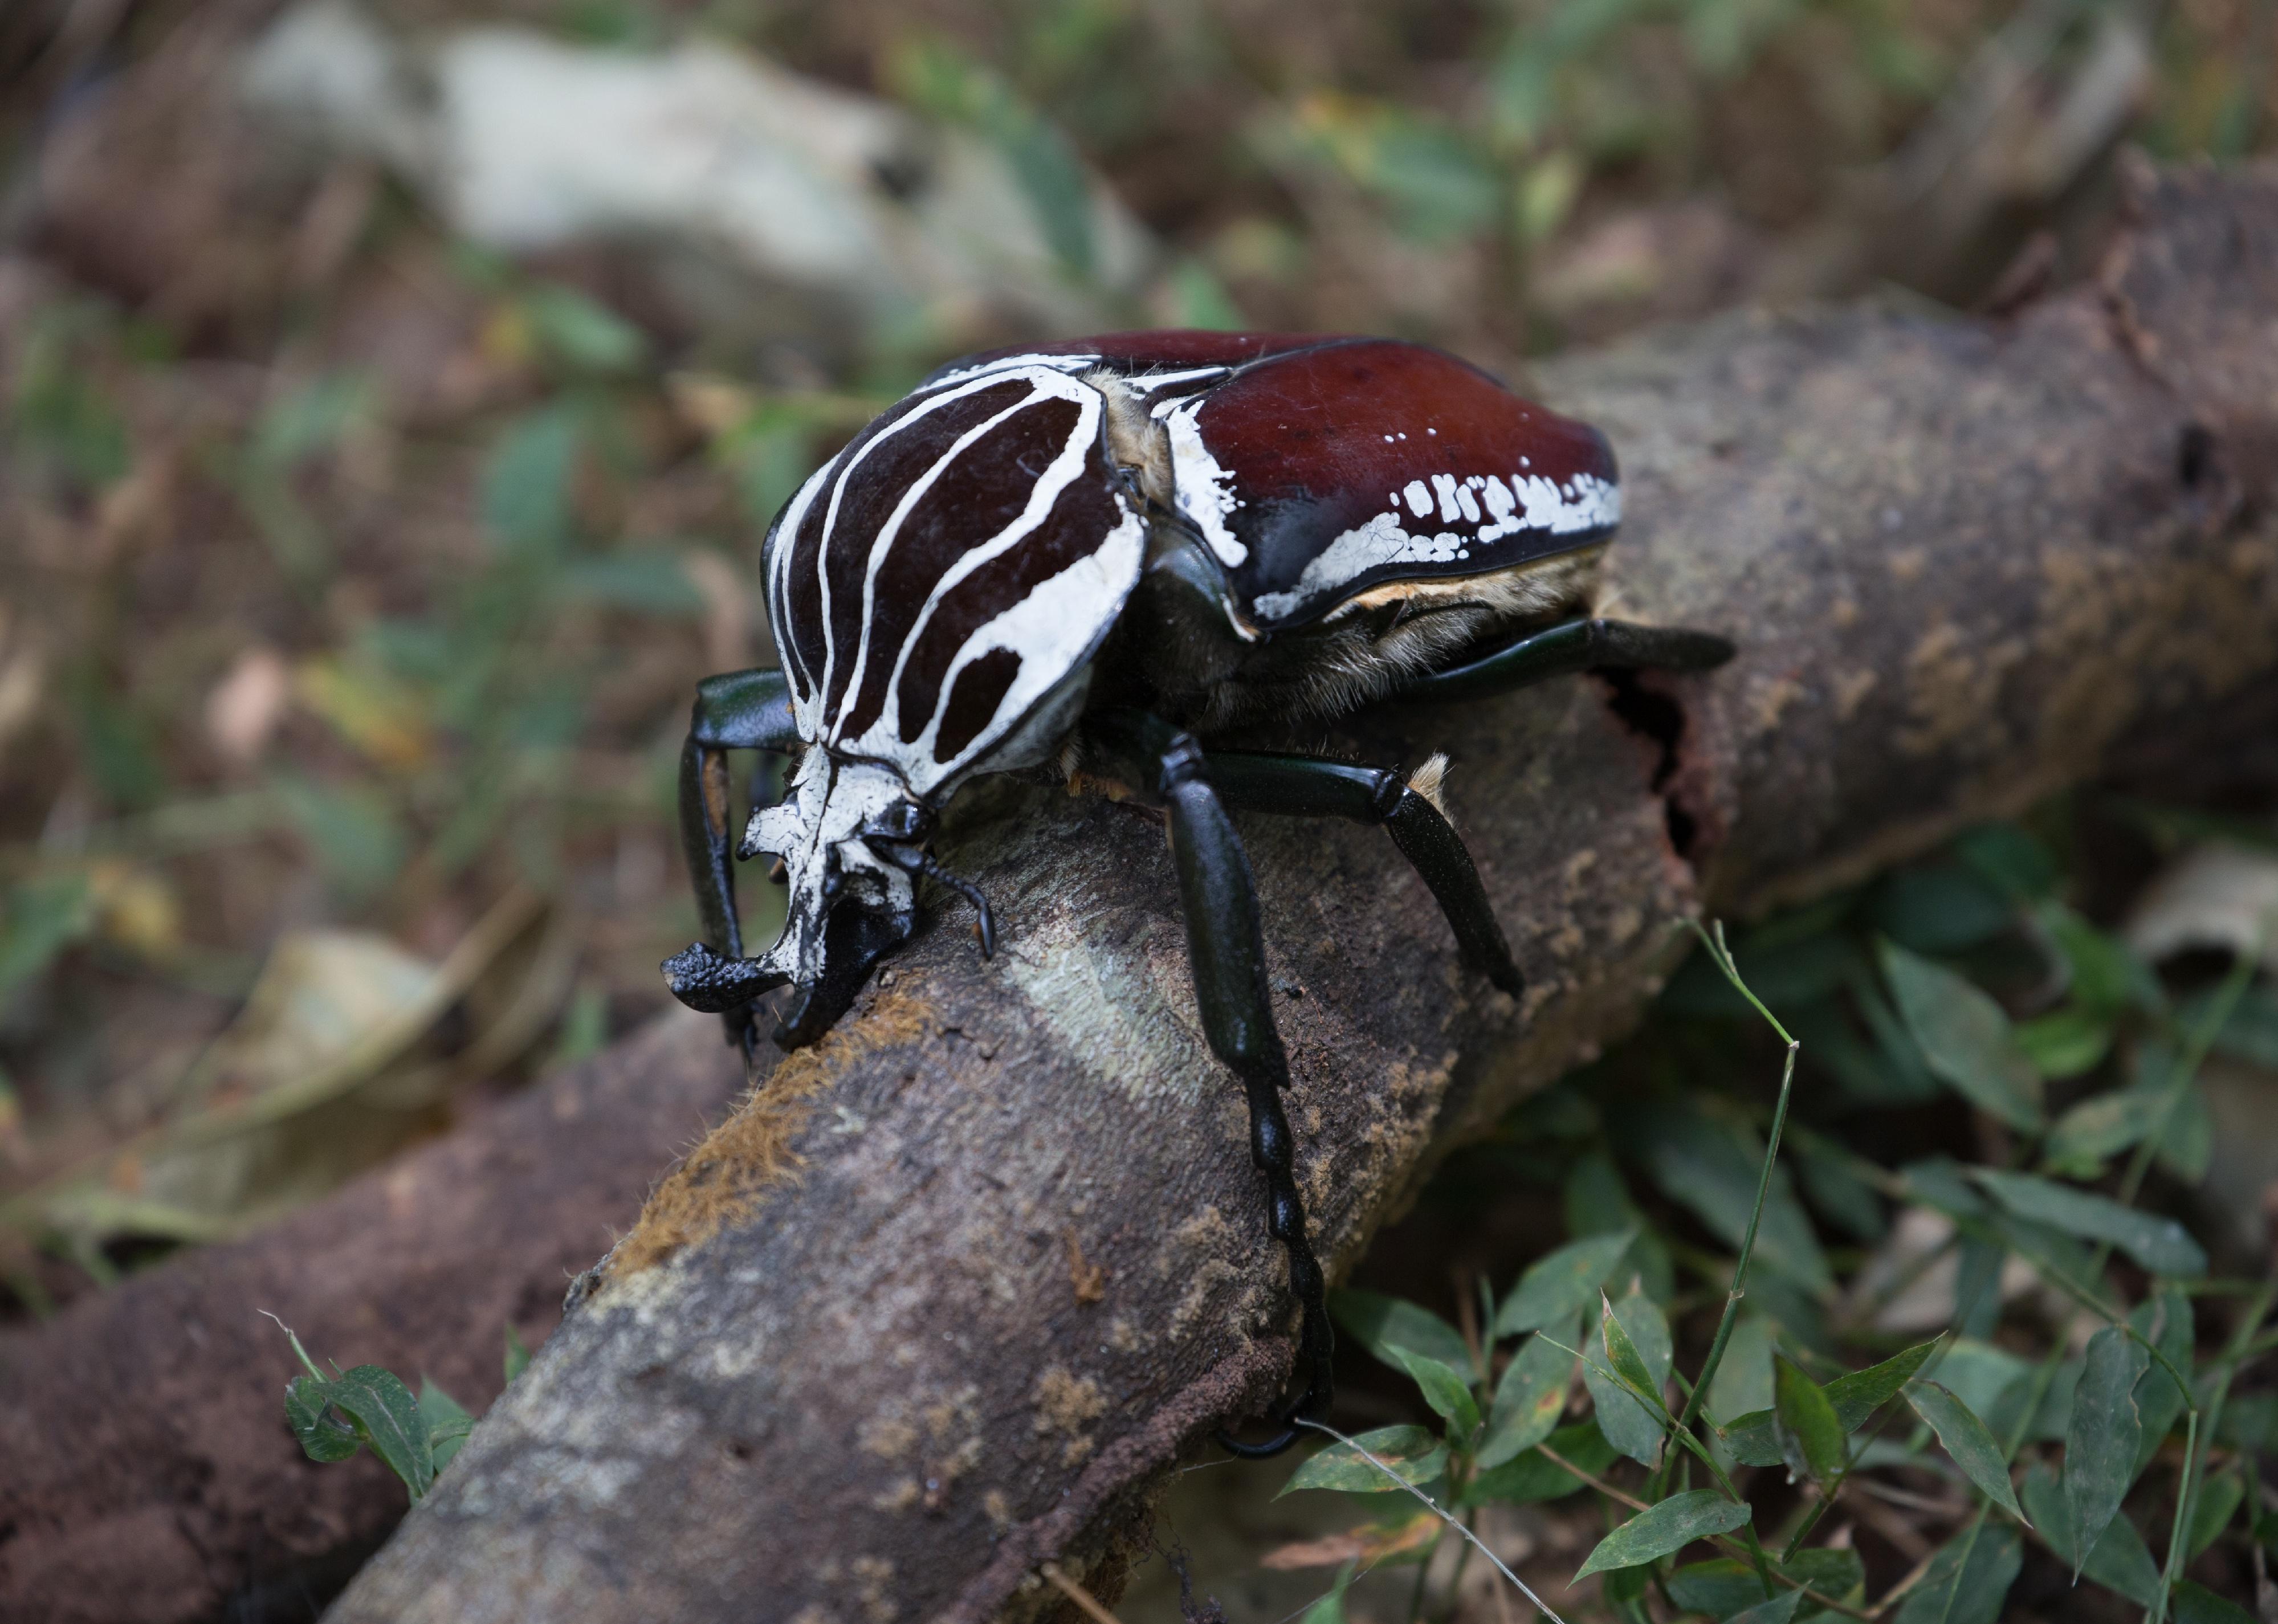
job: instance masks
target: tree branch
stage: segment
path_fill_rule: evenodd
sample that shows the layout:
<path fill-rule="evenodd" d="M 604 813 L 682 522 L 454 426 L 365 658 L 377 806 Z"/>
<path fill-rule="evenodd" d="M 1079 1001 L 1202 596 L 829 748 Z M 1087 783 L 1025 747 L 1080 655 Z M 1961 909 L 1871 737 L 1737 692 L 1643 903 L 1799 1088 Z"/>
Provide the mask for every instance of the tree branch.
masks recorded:
<path fill-rule="evenodd" d="M 1374 830 L 1242 820 L 1261 888 L 1304 1187 L 1324 1260 L 1348 1266 L 1449 1147 L 1630 1027 L 1684 945 L 1670 922 L 1699 909 L 1746 912 L 1853 881 L 1957 828 L 2184 741 L 2210 751 L 2278 685 L 2278 175 L 2136 177 L 2134 212 L 2101 280 L 1998 325 L 1876 308 L 1729 318 L 1545 367 L 1535 391 L 1603 427 L 1624 458 L 1627 520 L 1611 566 L 1623 614 L 1730 631 L 1743 645 L 1733 667 L 1698 680 L 1580 681 L 1490 704 L 1378 713 L 1335 732 L 1339 748 L 1385 765 L 1453 754 L 1449 797 L 1531 983 L 1517 1002 L 1463 974 L 1431 898 Z M 1202 1045 L 1160 832 L 1134 808 L 997 785 L 959 809 L 952 861 L 992 896 L 1006 941 L 985 965 L 960 929 L 928 933 L 823 1044 L 791 1058 L 660 1187 L 603 1276 L 332 1615 L 342 1620 L 943 1619 L 1043 1616 L 1064 1602 L 1036 1574 L 1045 1559 L 1112 1600 L 1166 1468 L 1216 1422 L 1256 1412 L 1287 1369 L 1288 1302 L 1250 1165 L 1240 1094 Z M 610 1079 L 686 1051 L 677 1026 L 600 1071 Z M 1072 1278 L 1069 1233 L 1105 1280 Z"/>

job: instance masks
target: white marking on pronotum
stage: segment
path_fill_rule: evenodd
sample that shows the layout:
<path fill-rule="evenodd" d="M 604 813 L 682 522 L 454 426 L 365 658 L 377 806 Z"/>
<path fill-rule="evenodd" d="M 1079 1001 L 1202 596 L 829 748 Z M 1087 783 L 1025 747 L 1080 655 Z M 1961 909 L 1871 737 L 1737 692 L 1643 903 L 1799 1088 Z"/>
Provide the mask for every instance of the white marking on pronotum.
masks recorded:
<path fill-rule="evenodd" d="M 979 370 L 959 387 L 939 386 L 906 414 L 875 435 L 840 466 L 833 483 L 816 554 L 816 568 L 824 649 L 824 670 L 817 686 L 818 698 L 829 695 L 836 664 L 836 651 L 832 623 L 829 556 L 836 536 L 841 500 L 858 466 L 882 446 L 945 406 L 1006 380 L 1000 375 L 1007 369 L 994 367 Z M 1026 369 L 1028 381 L 1056 376 L 1052 371 Z M 867 613 L 862 622 L 867 630 Z"/>
<path fill-rule="evenodd" d="M 1563 1620 L 1520 1579 L 1470 1529 L 1356 1440 L 1319 1422 L 1297 1417 L 1297 1423 L 1324 1433 L 1343 1444 L 1426 1507 L 1487 1559 L 1551 1624 L 1563 1624 Z"/>
<path fill-rule="evenodd" d="M 864 577 L 860 637 L 840 720 L 858 698 L 868 655 L 875 614 L 876 580 L 909 513 L 967 447 L 1013 416 L 1036 404 L 1051 392 L 1031 386 L 1030 393 L 960 435 L 921 476 L 910 484 L 874 538 Z M 1077 433 L 1084 427 L 1080 416 Z"/>
<path fill-rule="evenodd" d="M 1032 353 L 1005 356 L 958 369 L 932 378 L 925 387 L 937 388 L 1009 370 L 1040 366 L 1065 373 L 1082 373 L 1098 364 L 1103 358 L 1096 354 L 1069 355 Z"/>
<path fill-rule="evenodd" d="M 987 622 L 961 645 L 934 698 L 926 734 L 913 746 L 901 743 L 901 679 L 908 660 L 943 599 L 975 570 L 1018 545 L 1045 521 L 1060 495 L 1085 469 L 1088 452 L 1098 443 L 1105 398 L 1087 385 L 1051 373 L 1031 372 L 1028 378 L 1037 393 L 1074 401 L 1079 419 L 1059 453 L 1035 482 L 1022 511 L 998 534 L 968 548 L 935 583 L 897 652 L 887 683 L 887 702 L 875 723 L 859 739 L 843 742 L 848 752 L 894 760 L 903 767 L 913 789 L 925 794 L 997 742 L 1026 705 L 1063 679 L 1120 609 L 1136 577 L 1142 524 L 1131 513 L 1088 554 Z M 971 660 L 999 645 L 1022 655 L 1021 671 L 989 723 L 952 764 L 934 763 L 930 748 L 957 675 Z M 1060 596 L 1049 600 L 1060 620 L 1029 627 L 1021 611 L 1057 584 Z"/>
<path fill-rule="evenodd" d="M 783 666 L 791 681 L 796 718 L 802 736 L 814 737 L 819 724 L 814 711 L 822 691 L 800 650 L 792 628 L 789 593 L 791 559 L 799 529 L 818 494 L 832 480 L 840 459 L 836 455 L 805 481 L 775 526 L 776 542 L 768 557 L 768 591 L 771 621 L 782 644 Z"/>
<path fill-rule="evenodd" d="M 1242 503 L 1233 489 L 1234 473 L 1219 464 L 1205 442 L 1195 418 L 1209 395 L 1184 400 L 1164 416 L 1172 461 L 1174 500 L 1182 514 L 1194 523 L 1221 563 L 1231 568 L 1245 561 L 1249 549 L 1227 527 L 1226 520 Z"/>
<path fill-rule="evenodd" d="M 1442 486 L 1439 512 L 1443 520 L 1479 522 L 1480 506 L 1490 522 L 1479 523 L 1475 534 L 1445 529 L 1426 535 L 1410 532 L 1397 502 L 1354 530 L 1344 532 L 1307 563 L 1296 585 L 1285 591 L 1260 593 L 1254 601 L 1255 613 L 1266 621 L 1284 621 L 1342 593 L 1357 579 L 1384 566 L 1469 562 L 1472 547 L 1523 531 L 1565 535 L 1609 530 L 1619 523 L 1619 487 L 1588 474 L 1579 474 L 1565 489 L 1540 476 L 1516 476 L 1509 484 L 1493 476 L 1483 477 L 1479 499 L 1446 475 L 1433 477 Z M 1405 492 L 1408 505 L 1420 519 L 1433 512 L 1430 492 L 1415 481 Z"/>

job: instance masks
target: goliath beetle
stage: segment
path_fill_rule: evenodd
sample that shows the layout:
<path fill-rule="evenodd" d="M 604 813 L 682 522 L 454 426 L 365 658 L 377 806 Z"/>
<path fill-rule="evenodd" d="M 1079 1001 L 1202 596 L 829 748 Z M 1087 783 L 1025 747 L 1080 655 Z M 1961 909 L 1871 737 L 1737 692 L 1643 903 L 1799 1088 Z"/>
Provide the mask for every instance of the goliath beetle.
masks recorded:
<path fill-rule="evenodd" d="M 1711 668 L 1734 652 L 1722 637 L 1596 618 L 1586 612 L 1598 560 L 1620 517 L 1616 461 L 1600 432 L 1511 394 L 1490 376 L 1431 347 L 1374 338 L 1168 332 L 1129 333 L 983 355 L 942 368 L 871 423 L 797 492 L 767 532 L 761 573 L 781 668 L 719 675 L 702 683 L 681 764 L 679 821 L 707 938 L 664 963 L 669 987 L 688 1006 L 724 1015 L 731 1041 L 752 1053 L 753 999 L 789 983 L 796 991 L 773 1036 L 785 1048 L 813 1041 L 845 1011 L 880 957 L 913 934 L 920 876 L 966 898 L 985 956 L 997 930 L 987 901 L 929 850 L 940 810 L 980 774 L 1037 770 L 1116 780 L 1160 805 L 1171 840 L 1204 1036 L 1244 1086 L 1272 1234 L 1285 1247 L 1301 1322 L 1295 1396 L 1276 1405 L 1268 1441 L 1220 1440 L 1241 1454 L 1274 1453 L 1330 1399 L 1332 1334 L 1293 1170 L 1286 1060 L 1271 1010 L 1253 878 L 1228 810 L 1380 823 L 1437 899 L 1468 964 L 1508 994 L 1522 981 L 1469 854 L 1438 804 L 1439 757 L 1415 775 L 1314 757 L 1209 748 L 1198 741 L 1248 723 L 1322 723 L 1377 699 L 1464 699 L 1595 667 Z M 755 809 L 732 856 L 776 855 L 789 918 L 770 949 L 745 958 L 735 911 L 725 751 L 799 752 L 784 800 Z"/>

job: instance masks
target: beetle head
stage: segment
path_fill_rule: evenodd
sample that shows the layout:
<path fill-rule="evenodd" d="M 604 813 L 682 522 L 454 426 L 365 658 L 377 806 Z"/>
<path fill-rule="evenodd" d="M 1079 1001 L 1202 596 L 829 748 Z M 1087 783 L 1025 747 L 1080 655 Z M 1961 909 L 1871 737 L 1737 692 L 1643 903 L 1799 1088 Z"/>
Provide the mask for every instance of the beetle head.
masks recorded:
<path fill-rule="evenodd" d="M 845 1012 L 880 958 L 909 938 L 915 924 L 912 877 L 894 842 L 921 841 L 930 829 L 931 812 L 912 797 L 898 774 L 877 764 L 843 760 L 819 748 L 806 751 L 783 804 L 754 812 L 737 854 L 745 858 L 768 852 L 781 857 L 787 893 L 784 933 L 757 963 L 795 985 L 796 999 L 774 1035 L 788 1049 L 814 1041 Z"/>
<path fill-rule="evenodd" d="M 880 958 L 909 938 L 915 925 L 912 875 L 923 862 L 918 848 L 931 829 L 932 815 L 890 767 L 841 759 L 819 748 L 807 751 L 784 803 L 755 811 L 736 855 L 745 859 L 767 852 L 780 856 L 787 903 L 784 929 L 769 950 L 750 960 L 726 957 L 699 943 L 664 963 L 670 990 L 689 1007 L 712 1012 L 730 1011 L 788 982 L 797 988 L 794 1002 L 774 1033 L 777 1044 L 791 1049 L 814 1041 L 845 1011 Z"/>

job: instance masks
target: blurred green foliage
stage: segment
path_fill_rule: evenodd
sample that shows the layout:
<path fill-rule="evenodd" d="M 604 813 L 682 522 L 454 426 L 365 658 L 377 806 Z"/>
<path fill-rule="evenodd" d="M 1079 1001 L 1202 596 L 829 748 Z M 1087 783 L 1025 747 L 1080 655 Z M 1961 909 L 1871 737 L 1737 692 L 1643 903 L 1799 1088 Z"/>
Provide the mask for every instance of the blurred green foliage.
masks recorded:
<path fill-rule="evenodd" d="M 1973 1500 L 1906 1501 L 1922 1534 L 1945 1542 L 1896 1616 L 1995 1620 L 2024 1565 L 2023 1536 L 2128 1602 L 2181 1617 L 2203 1604 L 2183 1569 L 2218 1541 L 2260 1537 L 2240 1521 L 2222 1427 L 2270 1424 L 2227 1407 L 2231 1382 L 2278 1348 L 2267 1323 L 2278 1287 L 2211 1275 L 2207 1250 L 2177 1218 L 2138 1203 L 2155 1188 L 2170 1207 L 2209 1173 L 2212 1118 L 2201 1073 L 2210 1054 L 2259 1053 L 2270 993 L 2244 955 L 2216 982 L 2198 967 L 2180 989 L 2071 905 L 2075 871 L 2022 825 L 1973 828 L 1940 853 L 1817 905 L 1757 924 L 1735 946 L 1690 957 L 1638 1040 L 1518 1108 L 1494 1146 L 1458 1158 L 1435 1199 L 1459 1206 L 1514 1179 L 1563 1193 L 1572 1240 L 1527 1265 L 1500 1297 L 1482 1277 L 1475 1338 L 1418 1303 L 1373 1291 L 1337 1292 L 1331 1308 L 1349 1337 L 1409 1381 L 1436 1425 L 1405 1422 L 1321 1449 L 1288 1486 L 1378 1494 L 1395 1486 L 1362 1452 L 1377 1453 L 1446 1512 L 1597 1487 L 1614 1526 L 1576 1574 L 1608 1574 L 1599 1606 L 1617 1619 L 1800 1617 L 1877 1605 L 1855 1553 L 1805 1543 L 1845 1494 L 1957 1477 Z M 1433 1541 L 1416 1541 L 1347 1573 L 1338 1597 L 1377 1566 L 1418 1565 L 1414 1594 L 1426 1612 Z M 1798 1034 L 1777 1097 L 1764 1097 L 1756 1022 Z M 1749 1487 L 1747 1469 L 1778 1468 L 1816 1491 L 1793 1500 Z M 1588 1417 L 1560 1428 L 1579 1370 Z M 1705 1539 L 1727 1554 L 1686 1565 L 1680 1552 Z M 2039 827 L 2069 830 L 2062 807 Z"/>

